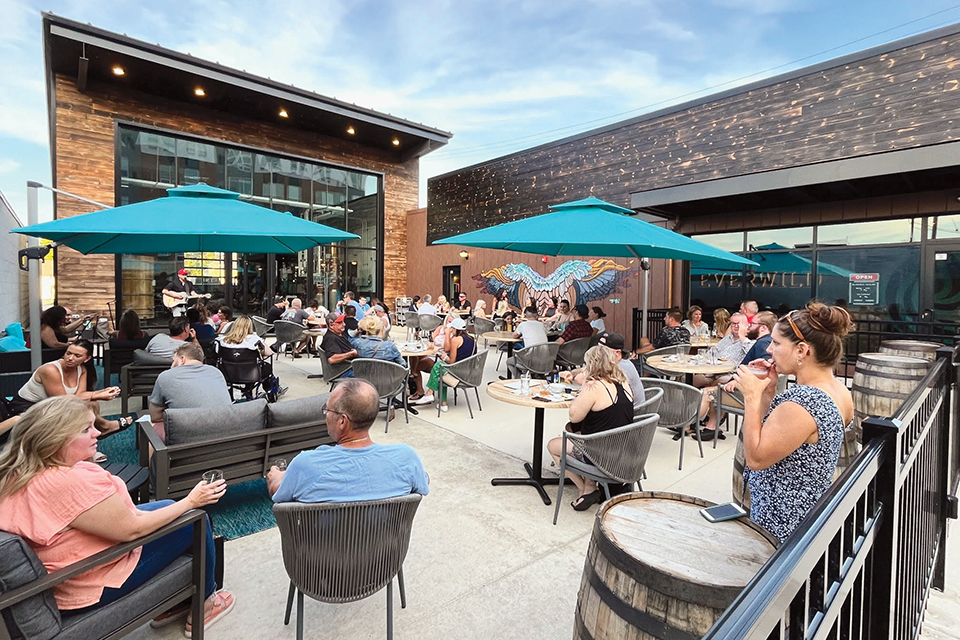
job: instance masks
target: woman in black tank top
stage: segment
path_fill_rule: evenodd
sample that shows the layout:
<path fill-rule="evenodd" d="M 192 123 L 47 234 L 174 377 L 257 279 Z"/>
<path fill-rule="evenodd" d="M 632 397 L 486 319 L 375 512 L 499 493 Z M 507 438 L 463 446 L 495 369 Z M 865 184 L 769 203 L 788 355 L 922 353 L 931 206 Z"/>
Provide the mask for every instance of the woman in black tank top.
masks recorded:
<path fill-rule="evenodd" d="M 633 422 L 633 401 L 632 392 L 610 349 L 601 344 L 586 351 L 584 373 L 586 381 L 581 391 L 569 409 L 570 422 L 567 427 L 570 431 L 587 435 L 627 425 Z M 575 510 L 582 511 L 602 501 L 603 494 L 594 481 L 568 471 L 566 476 L 573 480 L 578 490 L 578 498 L 571 503 Z M 547 449 L 558 464 L 563 443 L 562 437 L 549 440 Z M 567 455 L 578 455 L 570 448 Z"/>

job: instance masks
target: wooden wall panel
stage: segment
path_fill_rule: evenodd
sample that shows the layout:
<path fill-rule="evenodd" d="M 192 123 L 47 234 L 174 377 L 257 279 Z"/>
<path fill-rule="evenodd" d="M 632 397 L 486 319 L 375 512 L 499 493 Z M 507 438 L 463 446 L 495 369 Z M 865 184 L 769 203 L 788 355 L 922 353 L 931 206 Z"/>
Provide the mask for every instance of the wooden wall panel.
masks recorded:
<path fill-rule="evenodd" d="M 535 148 L 429 180 L 427 235 L 429 241 L 545 212 L 549 205 L 592 195 L 628 207 L 631 193 L 952 141 L 960 138 L 960 100 L 955 99 L 960 85 L 960 33 L 954 34 L 726 97 L 644 121 L 629 122 L 616 129 Z M 843 219 L 862 219 L 864 212 L 844 209 Z"/>
<path fill-rule="evenodd" d="M 114 86 L 90 86 L 85 94 L 78 92 L 72 78 L 58 75 L 55 79 L 56 127 L 54 177 L 58 188 L 107 204 L 114 204 L 115 122 L 119 120 L 195 136 L 384 173 L 384 293 L 388 300 L 402 293 L 406 285 L 407 245 L 407 212 L 418 205 L 419 160 L 415 159 L 400 163 L 395 154 L 324 136 L 264 122 L 246 120 L 186 103 L 174 102 L 132 92 L 119 93 Z M 77 311 L 106 313 L 106 302 L 114 300 L 114 256 L 83 256 L 69 249 L 59 249 L 57 260 L 58 300 Z M 58 196 L 56 200 L 57 217 L 67 217 L 92 210 L 90 206 L 68 197 Z"/>
<path fill-rule="evenodd" d="M 430 293 L 435 299 L 442 291 L 442 268 L 449 265 L 459 265 L 461 269 L 461 283 L 472 303 L 478 299 L 478 283 L 472 276 L 508 263 L 521 263 L 529 265 L 538 273 L 546 277 L 566 260 L 581 259 L 589 261 L 590 257 L 549 257 L 546 265 L 540 260 L 542 256 L 508 251 L 468 248 L 469 256 L 465 261 L 458 254 L 464 247 L 449 245 L 426 246 L 427 208 L 409 212 L 407 219 L 407 234 L 410 239 L 406 292 L 408 296 Z M 632 308 L 642 306 L 643 284 L 642 271 L 638 276 L 630 280 L 630 286 L 622 292 L 588 304 L 602 307 L 607 314 L 605 325 L 608 330 L 622 333 L 629 345 L 632 328 Z M 670 260 L 653 260 L 650 279 L 650 309 L 674 304 L 670 299 Z M 618 259 L 617 263 L 625 266 L 638 267 L 637 261 Z M 488 313 L 492 307 L 492 296 L 485 293 L 480 296 L 486 300 Z M 608 298 L 619 298 L 620 304 L 611 304 Z"/>

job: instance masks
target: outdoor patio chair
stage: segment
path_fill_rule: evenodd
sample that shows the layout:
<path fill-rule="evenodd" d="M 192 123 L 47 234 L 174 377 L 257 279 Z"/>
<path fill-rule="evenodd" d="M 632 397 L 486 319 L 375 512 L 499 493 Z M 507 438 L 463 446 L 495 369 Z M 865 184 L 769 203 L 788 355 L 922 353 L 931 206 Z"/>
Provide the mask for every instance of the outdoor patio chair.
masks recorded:
<path fill-rule="evenodd" d="M 407 341 L 414 340 L 418 338 L 419 331 L 420 327 L 419 314 L 409 311 L 403 313 L 405 319 L 404 324 L 407 330 Z"/>
<path fill-rule="evenodd" d="M 585 354 L 589 348 L 591 338 L 580 338 L 565 342 L 560 344 L 556 361 L 557 367 L 563 369 L 574 369 L 583 366 Z"/>
<path fill-rule="evenodd" d="M 704 458 L 699 420 L 700 406 L 702 391 L 692 386 L 680 382 L 648 378 L 643 381 L 645 389 L 663 388 L 663 395 L 658 412 L 660 416 L 659 426 L 679 432 L 680 436 L 679 470 L 682 470 L 684 447 L 686 436 L 685 432 L 687 427 L 692 425 L 694 428 L 701 458 Z"/>
<path fill-rule="evenodd" d="M 380 400 L 387 400 L 387 404 L 385 434 L 388 430 L 393 402 L 399 395 L 403 401 L 405 419 L 409 424 L 409 417 L 406 400 L 408 369 L 394 362 L 370 358 L 356 358 L 350 361 L 355 377 L 369 381 L 376 389 Z"/>
<path fill-rule="evenodd" d="M 644 387 L 644 391 L 645 399 L 641 402 L 634 404 L 634 416 L 636 420 L 641 414 L 659 413 L 659 407 L 664 394 L 663 388 L 659 387 Z"/>
<path fill-rule="evenodd" d="M 491 320 L 484 318 L 475 317 L 474 320 L 475 337 L 479 340 L 484 333 L 490 332 L 495 330 L 495 323 Z M 488 340 L 484 338 L 484 347 L 488 347 Z"/>
<path fill-rule="evenodd" d="M 272 333 L 273 327 L 265 318 L 255 315 L 251 317 L 257 335 L 262 338 Z"/>
<path fill-rule="evenodd" d="M 0 532 L 0 637 L 51 640 L 110 638 L 120 638 L 140 629 L 151 619 L 173 606 L 190 599 L 194 620 L 202 620 L 204 593 L 204 563 L 202 554 L 180 555 L 158 574 L 130 593 L 105 606 L 79 612 L 59 612 L 51 590 L 69 578 L 122 557 L 131 551 L 181 528 L 193 528 L 193 548 L 202 547 L 207 523 L 204 510 L 193 510 L 146 536 L 127 542 L 119 543 L 97 554 L 48 573 L 27 541 L 12 533 Z M 193 637 L 202 640 L 203 624 L 194 626 Z"/>
<path fill-rule="evenodd" d="M 420 314 L 418 317 L 421 337 L 430 338 L 433 331 L 439 327 L 444 321 L 444 317 L 428 314 Z"/>
<path fill-rule="evenodd" d="M 291 344 L 291 358 L 295 343 L 301 341 L 305 328 L 302 324 L 286 320 L 277 320 L 274 324 L 274 330 L 276 338 L 276 342 L 272 345 L 272 349 L 278 354 L 282 354 L 284 347 Z"/>
<path fill-rule="evenodd" d="M 560 345 L 554 342 L 536 345 L 533 345 L 514 351 L 514 354 L 519 372 L 525 370 L 530 372 L 532 376 L 544 377 L 552 371 L 555 365 L 558 351 L 562 345 Z"/>
<path fill-rule="evenodd" d="M 594 480 L 602 485 L 606 500 L 610 499 L 609 483 L 618 483 L 632 485 L 635 481 L 639 486 L 644 474 L 644 468 L 652 446 L 653 439 L 660 416 L 656 413 L 642 415 L 634 422 L 628 425 L 588 435 L 580 435 L 563 430 L 560 463 L 560 479 L 565 478 L 566 470 Z M 561 505 L 564 482 L 560 481 L 558 488 L 553 524 L 556 525 Z M 583 462 L 576 457 L 568 454 L 568 443 L 572 444 L 574 451 L 590 462 Z"/>
<path fill-rule="evenodd" d="M 256 349 L 234 348 L 217 341 L 216 346 L 217 357 L 216 366 L 221 372 L 226 380 L 231 400 L 234 400 L 234 391 L 239 388 L 244 398 L 250 400 L 257 396 L 263 377 L 262 369 L 267 362 Z"/>
<path fill-rule="evenodd" d="M 476 394 L 478 406 L 478 410 L 482 410 L 478 388 L 481 386 L 483 373 L 488 352 L 486 350 L 449 365 L 444 365 L 437 396 L 438 416 L 440 412 L 440 404 L 443 393 L 443 388 L 447 386 L 452 387 L 454 392 L 454 405 L 456 405 L 458 389 L 465 389 L 465 396 L 470 417 L 474 418 L 469 398 L 469 389 L 473 388 Z"/>
<path fill-rule="evenodd" d="M 744 414 L 744 410 L 742 394 L 738 391 L 730 393 L 718 388 L 714 398 L 714 406 L 716 410 L 716 422 L 718 430 L 725 414 L 732 414 L 734 417 L 734 425 L 733 434 L 738 435 L 739 420 Z M 788 376 L 779 374 L 776 387 L 776 393 L 780 393 L 787 388 L 788 380 Z M 713 447 L 715 450 L 718 437 L 713 437 Z M 729 430 L 729 423 L 726 428 Z"/>
<path fill-rule="evenodd" d="M 280 532 L 283 563 L 290 580 L 284 623 L 289 624 L 294 594 L 297 594 L 297 640 L 303 640 L 304 595 L 324 603 L 338 604 L 356 601 L 371 596 L 387 586 L 387 640 L 393 638 L 393 577 L 397 577 L 400 591 L 401 609 L 406 607 L 402 566 L 408 550 L 413 520 L 422 497 L 418 494 L 408 494 L 384 500 L 328 503 L 303 503 L 295 502 L 275 504 L 272 509 Z M 331 629 L 327 635 L 337 635 Z"/>
<path fill-rule="evenodd" d="M 690 344 L 681 344 L 679 345 L 672 345 L 641 354 L 641 367 L 640 374 L 644 375 L 648 374 L 653 377 L 658 378 L 676 379 L 683 375 L 665 372 L 655 368 L 647 364 L 647 360 L 651 357 L 656 356 L 665 356 L 683 354 L 689 354 L 690 348 Z"/>
<path fill-rule="evenodd" d="M 596 334 L 589 338 L 588 337 L 589 343 L 588 349 L 598 345 L 603 335 L 603 332 L 597 332 Z"/>
<path fill-rule="evenodd" d="M 306 376 L 310 379 L 322 378 L 330 384 L 331 391 L 336 382 L 348 371 L 352 369 L 352 364 L 353 360 L 346 360 L 336 364 L 330 363 L 327 355 L 323 349 L 318 346 L 317 355 L 321 361 L 321 366 L 322 374 L 313 374 Z"/>

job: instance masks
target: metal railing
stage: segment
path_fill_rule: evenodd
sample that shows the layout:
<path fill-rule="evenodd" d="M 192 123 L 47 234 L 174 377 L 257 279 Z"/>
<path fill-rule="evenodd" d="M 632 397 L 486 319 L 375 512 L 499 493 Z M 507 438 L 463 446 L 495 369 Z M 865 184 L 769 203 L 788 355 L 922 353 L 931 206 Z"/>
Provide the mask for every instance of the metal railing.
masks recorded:
<path fill-rule="evenodd" d="M 956 458 L 949 460 L 949 441 L 958 436 L 953 412 L 956 380 L 953 349 L 942 348 L 929 372 L 893 418 L 869 418 L 863 421 L 864 448 L 791 537 L 786 540 L 711 629 L 704 639 L 821 638 L 849 638 L 910 640 L 917 637 L 930 588 L 943 588 L 946 521 L 955 503 L 947 496 L 957 470 Z"/>
<path fill-rule="evenodd" d="M 648 309 L 647 314 L 647 330 L 645 334 L 641 332 L 642 324 L 642 309 L 637 308 L 633 308 L 632 319 L 632 341 L 633 349 L 639 348 L 639 342 L 642 335 L 644 335 L 651 340 L 657 337 L 665 325 L 665 320 L 666 314 L 669 309 Z"/>

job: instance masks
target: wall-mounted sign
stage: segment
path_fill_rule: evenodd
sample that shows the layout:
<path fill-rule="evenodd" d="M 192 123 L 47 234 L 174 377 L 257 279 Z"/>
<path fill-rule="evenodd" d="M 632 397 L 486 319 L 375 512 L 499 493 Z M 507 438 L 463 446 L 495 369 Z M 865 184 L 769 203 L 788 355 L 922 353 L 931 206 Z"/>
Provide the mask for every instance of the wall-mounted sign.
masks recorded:
<path fill-rule="evenodd" d="M 878 304 L 879 294 L 879 282 L 880 278 L 878 273 L 854 273 L 850 275 L 849 290 L 849 304 L 854 305 L 865 306 Z"/>

